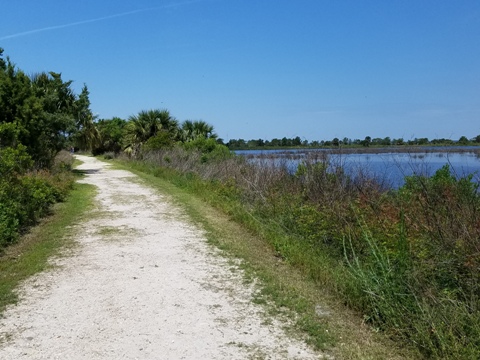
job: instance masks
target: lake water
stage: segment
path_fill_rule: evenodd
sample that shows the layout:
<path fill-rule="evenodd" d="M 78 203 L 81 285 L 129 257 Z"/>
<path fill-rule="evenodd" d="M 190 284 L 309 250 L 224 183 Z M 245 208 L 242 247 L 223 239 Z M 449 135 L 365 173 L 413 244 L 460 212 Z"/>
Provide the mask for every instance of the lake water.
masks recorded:
<path fill-rule="evenodd" d="M 443 148 L 437 152 L 434 148 L 427 148 L 422 152 L 384 152 L 376 154 L 372 153 L 356 153 L 350 154 L 346 153 L 338 154 L 332 153 L 327 150 L 305 150 L 301 149 L 295 150 L 242 150 L 234 152 L 245 157 L 254 163 L 265 166 L 286 166 L 290 172 L 294 173 L 299 164 L 307 158 L 327 156 L 331 164 L 342 166 L 347 173 L 354 176 L 359 173 L 376 179 L 386 187 L 397 188 L 404 183 L 404 178 L 413 174 L 431 176 L 445 164 L 449 164 L 454 174 L 458 177 L 474 174 L 472 180 L 480 184 L 480 153 L 478 147 L 457 147 L 450 149 Z"/>

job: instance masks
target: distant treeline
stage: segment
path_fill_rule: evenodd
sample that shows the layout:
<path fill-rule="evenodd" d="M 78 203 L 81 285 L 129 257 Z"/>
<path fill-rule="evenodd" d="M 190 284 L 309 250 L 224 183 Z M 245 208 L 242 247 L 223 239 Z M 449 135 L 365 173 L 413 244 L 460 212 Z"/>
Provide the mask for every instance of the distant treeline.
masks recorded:
<path fill-rule="evenodd" d="M 270 148 L 308 147 L 315 148 L 349 146 L 349 147 L 392 146 L 416 146 L 433 145 L 437 146 L 460 145 L 476 145 L 480 144 L 480 135 L 469 139 L 465 136 L 461 136 L 458 140 L 447 139 L 443 138 L 430 140 L 427 138 L 415 138 L 410 140 L 406 140 L 402 138 L 393 139 L 389 137 L 381 138 L 374 138 L 367 136 L 363 139 L 351 139 L 346 137 L 342 139 L 336 138 L 329 140 L 313 141 L 303 140 L 299 137 L 291 138 L 283 137 L 282 139 L 274 138 L 272 140 L 254 139 L 250 140 L 238 139 L 231 139 L 225 144 L 232 150 L 247 149 Z"/>

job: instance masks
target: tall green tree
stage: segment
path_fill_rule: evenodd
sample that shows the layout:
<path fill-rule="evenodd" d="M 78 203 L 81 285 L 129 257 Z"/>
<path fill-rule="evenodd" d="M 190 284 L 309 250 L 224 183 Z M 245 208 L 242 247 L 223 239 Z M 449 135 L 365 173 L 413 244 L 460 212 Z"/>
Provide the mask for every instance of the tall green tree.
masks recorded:
<path fill-rule="evenodd" d="M 111 119 L 102 119 L 96 122 L 96 126 L 98 130 L 99 136 L 99 141 L 92 151 L 95 155 L 107 152 L 111 152 L 118 153 L 122 150 L 122 144 L 124 128 L 126 124 L 126 121 L 118 117 L 115 117 Z"/>
<path fill-rule="evenodd" d="M 3 60 L 3 55 L 4 49 L 2 48 L 0 48 L 0 70 L 5 70 L 6 68 L 6 63 L 4 59 Z"/>
<path fill-rule="evenodd" d="M 469 142 L 468 138 L 465 136 L 461 136 L 458 141 L 458 144 L 463 145 L 467 145 Z"/>
<path fill-rule="evenodd" d="M 25 125 L 29 132 L 29 140 L 21 143 L 32 149 L 35 154 L 43 154 L 43 161 L 45 166 L 48 166 L 58 152 L 66 147 L 69 141 L 71 134 L 75 132 L 75 106 L 77 98 L 71 87 L 72 81 L 63 81 L 59 73 L 51 72 L 47 73 L 43 72 L 31 76 L 31 81 L 33 92 L 33 97 L 28 98 L 26 110 L 23 114 L 23 118 Z"/>
<path fill-rule="evenodd" d="M 84 85 L 78 99 L 75 103 L 75 108 L 76 126 L 77 130 L 75 136 L 75 146 L 84 151 L 91 151 L 100 143 L 100 135 L 95 123 L 93 114 L 90 108 L 89 92 L 87 86 Z"/>
<path fill-rule="evenodd" d="M 366 136 L 364 140 L 361 141 L 362 146 L 368 147 L 370 146 L 372 142 L 372 138 L 370 136 Z"/>
<path fill-rule="evenodd" d="M 20 143 L 27 147 L 27 151 L 34 161 L 37 167 L 49 167 L 57 153 L 65 147 L 71 134 L 75 131 L 75 104 L 77 99 L 71 88 L 71 81 L 64 82 L 60 74 L 52 72 L 48 73 L 41 73 L 28 76 L 11 62 L 9 58 L 3 59 L 1 50 L 0 53 L 0 146 L 10 146 Z"/>

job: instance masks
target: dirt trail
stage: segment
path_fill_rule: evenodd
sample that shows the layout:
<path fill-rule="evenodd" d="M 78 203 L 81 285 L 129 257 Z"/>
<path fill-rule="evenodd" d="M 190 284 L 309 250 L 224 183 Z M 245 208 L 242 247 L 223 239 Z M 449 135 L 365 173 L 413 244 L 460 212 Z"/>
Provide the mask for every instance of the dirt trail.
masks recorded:
<path fill-rule="evenodd" d="M 242 284 L 242 272 L 207 245 L 201 231 L 189 223 L 179 209 L 162 196 L 142 184 L 138 178 L 129 172 L 109 169 L 108 165 L 90 157 L 78 156 L 84 163 L 79 169 L 87 170 L 89 174 L 83 181 L 98 187 L 97 208 L 90 221 L 78 225 L 78 247 L 73 248 L 73 254 L 53 260 L 58 266 L 27 281 L 20 290 L 22 301 L 16 306 L 10 307 L 0 321 L 0 359 L 249 359 L 314 359 L 323 358 L 303 343 L 289 338 L 283 331 L 279 320 L 264 318 L 261 307 L 252 304 L 251 299 L 254 289 Z"/>

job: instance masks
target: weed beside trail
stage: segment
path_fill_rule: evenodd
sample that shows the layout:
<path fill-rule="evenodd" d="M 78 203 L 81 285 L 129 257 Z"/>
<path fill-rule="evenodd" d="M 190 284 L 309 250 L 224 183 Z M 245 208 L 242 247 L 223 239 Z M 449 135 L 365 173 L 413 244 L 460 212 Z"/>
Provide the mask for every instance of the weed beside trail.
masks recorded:
<path fill-rule="evenodd" d="M 347 175 L 341 167 L 330 163 L 327 157 L 315 157 L 304 161 L 293 174 L 284 163 L 266 160 L 262 163 L 250 164 L 243 158 L 224 155 L 206 157 L 200 153 L 175 149 L 144 153 L 141 161 L 151 172 L 199 195 L 221 208 L 231 216 L 265 238 L 282 258 L 344 300 L 349 306 L 362 312 L 366 322 L 377 329 L 416 346 L 426 358 L 480 358 L 480 196 L 477 185 L 468 177 L 456 178 L 447 165 L 430 177 L 416 176 L 407 177 L 403 186 L 396 190 L 387 190 L 377 182 L 359 173 L 358 176 Z"/>

